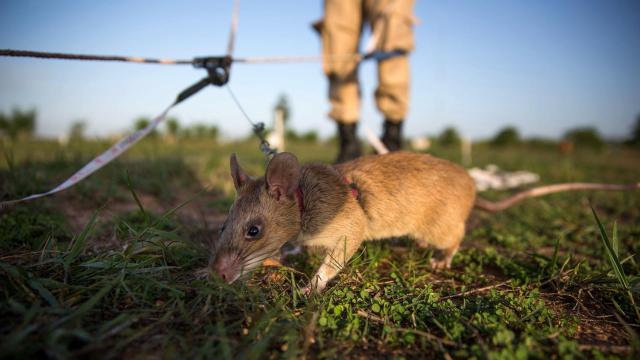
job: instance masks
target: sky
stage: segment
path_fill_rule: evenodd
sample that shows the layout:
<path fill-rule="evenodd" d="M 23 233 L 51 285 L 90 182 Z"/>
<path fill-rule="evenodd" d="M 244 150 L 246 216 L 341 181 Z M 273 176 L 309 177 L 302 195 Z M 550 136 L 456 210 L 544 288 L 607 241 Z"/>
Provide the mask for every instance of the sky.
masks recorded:
<path fill-rule="evenodd" d="M 569 128 L 592 125 L 608 137 L 626 138 L 640 112 L 640 0 L 544 0 L 528 1 L 500 0 L 417 0 L 414 12 L 421 22 L 415 27 L 416 49 L 410 58 L 412 75 L 410 110 L 405 127 L 407 136 L 434 135 L 453 125 L 465 136 L 475 139 L 487 138 L 506 125 L 516 126 L 524 136 L 560 137 Z M 189 59 L 197 56 L 224 55 L 230 25 L 232 1 L 110 0 L 80 1 L 0 0 L 0 49 L 13 49 Z M 105 135 L 130 130 L 136 117 L 157 115 L 173 100 L 178 92 L 203 77 L 205 72 L 191 67 L 30 59 L 0 58 L 0 112 L 9 112 L 13 107 L 38 109 L 38 135 L 57 136 L 67 133 L 73 121 L 86 121 L 89 135 Z M 292 108 L 291 126 L 299 131 L 318 130 L 322 136 L 332 135 L 336 127 L 328 118 L 327 83 L 319 63 L 290 64 L 234 64 L 229 85 L 253 120 L 271 122 L 273 108 L 280 94 L 287 94 Z M 235 56 L 318 55 L 321 43 L 309 24 L 323 16 L 321 0 L 241 1 Z M 227 137 L 246 136 L 250 128 L 225 90 L 210 86 L 170 112 L 185 125 L 201 122 L 218 126 Z M 364 63 L 359 72 L 363 93 L 362 124 L 380 133 L 382 117 L 375 109 L 376 63 Z"/>

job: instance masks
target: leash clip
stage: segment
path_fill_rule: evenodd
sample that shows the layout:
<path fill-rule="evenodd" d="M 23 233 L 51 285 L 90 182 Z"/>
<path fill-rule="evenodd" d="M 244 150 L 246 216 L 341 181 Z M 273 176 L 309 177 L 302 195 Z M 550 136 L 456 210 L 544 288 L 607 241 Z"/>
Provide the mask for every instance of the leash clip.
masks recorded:
<path fill-rule="evenodd" d="M 265 125 L 263 122 L 259 122 L 252 125 L 252 129 L 254 133 L 260 140 L 260 150 L 265 156 L 269 160 L 277 153 L 277 149 L 271 147 L 268 141 L 266 140 L 264 132 L 265 132 Z"/>
<path fill-rule="evenodd" d="M 221 56 L 215 56 L 213 57 L 204 57 L 194 58 L 193 65 L 196 68 L 203 68 L 207 70 L 208 74 L 208 78 L 211 84 L 217 86 L 223 86 L 229 81 L 231 64 L 233 59 L 229 56 L 219 57 Z"/>
<path fill-rule="evenodd" d="M 194 58 L 192 61 L 194 68 L 202 68 L 207 70 L 208 76 L 204 78 L 182 91 L 177 97 L 174 104 L 178 104 L 201 90 L 209 85 L 222 86 L 226 84 L 229 80 L 232 61 L 230 56 L 215 56 L 211 57 L 206 57 Z"/>

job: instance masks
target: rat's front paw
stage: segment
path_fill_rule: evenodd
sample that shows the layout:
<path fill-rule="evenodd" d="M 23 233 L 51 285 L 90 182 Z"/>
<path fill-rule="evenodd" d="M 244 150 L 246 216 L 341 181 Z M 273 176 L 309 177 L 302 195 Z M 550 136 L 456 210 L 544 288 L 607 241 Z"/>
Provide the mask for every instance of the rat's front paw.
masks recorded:
<path fill-rule="evenodd" d="M 313 295 L 316 294 L 320 294 L 325 287 L 327 283 L 318 282 L 314 284 L 313 282 L 303 288 L 302 291 L 303 295 L 308 297 Z"/>
<path fill-rule="evenodd" d="M 301 291 L 302 293 L 305 297 L 309 297 L 313 292 L 313 289 L 310 283 L 309 285 L 305 286 Z"/>

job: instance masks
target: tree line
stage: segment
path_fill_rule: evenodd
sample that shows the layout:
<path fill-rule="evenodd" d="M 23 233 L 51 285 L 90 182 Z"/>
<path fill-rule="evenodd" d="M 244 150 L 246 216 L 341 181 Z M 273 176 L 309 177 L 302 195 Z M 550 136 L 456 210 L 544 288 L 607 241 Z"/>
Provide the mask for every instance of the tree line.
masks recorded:
<path fill-rule="evenodd" d="M 0 112 L 0 136 L 15 141 L 34 137 L 37 125 L 37 113 L 35 109 L 23 110 L 15 107 L 10 113 Z M 154 129 L 150 135 L 153 138 L 161 135 L 170 141 L 175 141 L 182 138 L 206 138 L 216 140 L 220 134 L 218 126 L 201 122 L 184 127 L 177 118 L 171 117 L 166 120 L 161 130 Z M 582 148 L 589 148 L 599 150 L 605 147 L 606 141 L 595 127 L 578 127 L 569 130 L 563 135 L 561 142 Z M 512 126 L 506 126 L 498 131 L 492 138 L 487 141 L 491 146 L 504 147 L 528 143 L 550 144 L 556 142 L 546 139 L 524 139 L 516 127 Z M 445 147 L 461 146 L 462 138 L 455 127 L 448 127 L 432 140 L 439 145 Z M 86 121 L 76 121 L 70 126 L 68 134 L 69 140 L 85 139 Z M 286 129 L 286 137 L 291 140 L 310 141 L 318 141 L 317 132 L 311 131 L 300 134 L 291 129 Z M 635 122 L 630 136 L 622 142 L 626 145 L 640 146 L 640 114 Z M 285 123 L 290 119 L 291 111 L 286 96 L 282 95 L 278 100 L 275 108 L 283 110 Z M 147 127 L 151 120 L 146 117 L 139 117 L 133 121 L 133 130 L 137 130 Z"/>
<path fill-rule="evenodd" d="M 560 143 L 570 146 L 600 150 L 604 148 L 607 142 L 595 127 L 584 126 L 586 127 L 578 127 L 567 130 L 560 139 Z M 506 126 L 498 131 L 494 136 L 486 141 L 490 145 L 494 147 L 506 147 L 519 145 L 525 143 L 542 145 L 543 144 L 554 144 L 558 142 L 549 139 L 539 138 L 534 138 L 524 139 L 516 127 L 512 126 Z M 437 144 L 444 147 L 449 147 L 460 146 L 463 139 L 455 127 L 447 127 L 434 139 Z M 636 120 L 630 137 L 621 142 L 626 145 L 640 146 L 640 114 Z"/>
<path fill-rule="evenodd" d="M 23 140 L 35 137 L 37 126 L 37 113 L 35 109 L 23 110 L 15 107 L 10 113 L 0 112 L 0 138 L 7 138 L 13 141 Z M 201 122 L 187 126 L 182 126 L 177 118 L 172 117 L 165 120 L 165 124 L 160 131 L 155 128 L 149 136 L 155 137 L 162 135 L 166 137 L 175 139 L 182 138 L 201 138 L 217 139 L 219 135 L 219 129 L 216 125 L 211 125 Z M 67 135 L 68 140 L 81 140 L 86 138 L 86 134 L 87 122 L 80 120 L 73 122 L 69 128 Z M 133 130 L 139 130 L 149 125 L 151 120 L 145 117 L 140 117 L 134 120 L 132 127 Z"/>
<path fill-rule="evenodd" d="M 165 124 L 161 131 L 155 129 L 148 135 L 151 137 L 156 137 L 159 135 L 163 135 L 170 140 L 174 141 L 181 138 L 206 138 L 216 140 L 219 136 L 219 128 L 215 125 L 210 125 L 203 122 L 196 123 L 188 126 L 182 126 L 176 117 L 170 117 L 165 120 Z M 140 130 L 150 125 L 151 119 L 144 117 L 140 117 L 134 121 L 134 130 Z"/>
<path fill-rule="evenodd" d="M 14 141 L 21 139 L 30 138 L 34 136 L 37 122 L 37 114 L 35 109 L 25 110 L 14 108 L 11 113 L 6 114 L 0 111 L 0 134 L 2 137 L 6 137 Z"/>

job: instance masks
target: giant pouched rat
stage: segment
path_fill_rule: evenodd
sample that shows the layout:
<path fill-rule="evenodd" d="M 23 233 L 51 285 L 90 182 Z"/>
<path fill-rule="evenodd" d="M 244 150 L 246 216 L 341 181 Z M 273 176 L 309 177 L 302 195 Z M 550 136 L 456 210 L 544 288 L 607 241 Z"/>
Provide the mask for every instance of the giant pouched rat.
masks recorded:
<path fill-rule="evenodd" d="M 293 153 L 276 154 L 269 163 L 264 177 L 252 179 L 240 167 L 234 154 L 230 158 L 231 172 L 237 195 L 215 246 L 211 264 L 215 272 L 228 282 L 233 282 L 241 275 L 260 265 L 262 261 L 277 254 L 286 242 L 295 240 L 305 246 L 319 246 L 327 249 L 327 255 L 306 290 L 321 291 L 349 259 L 364 241 L 406 236 L 413 238 L 422 247 L 433 246 L 441 251 L 441 256 L 431 262 L 435 268 L 448 268 L 464 235 L 466 220 L 474 203 L 475 195 L 474 182 L 464 169 L 448 161 L 428 155 L 405 152 L 396 152 L 384 155 L 367 156 L 336 166 L 316 164 L 301 166 Z"/>
<path fill-rule="evenodd" d="M 327 249 L 327 255 L 305 291 L 321 291 L 346 263 L 364 241 L 406 236 L 414 239 L 420 247 L 432 246 L 441 251 L 431 262 L 433 268 L 449 268 L 465 232 L 465 222 L 473 206 L 490 211 L 502 210 L 525 198 L 566 190 L 597 189 L 614 190 L 638 188 L 639 184 L 618 185 L 602 184 L 558 184 L 532 189 L 497 203 L 475 198 L 475 183 L 464 169 L 446 160 L 424 154 L 401 152 L 367 156 L 336 166 L 314 164 L 301 166 L 293 153 L 276 154 L 269 163 L 264 177 L 255 179 L 248 176 L 239 165 L 234 154 L 230 159 L 231 173 L 236 191 L 236 198 L 214 246 L 211 261 L 212 270 L 230 283 L 259 266 L 265 259 L 276 256 L 284 244 L 291 241 L 307 246 L 318 246 Z"/>
<path fill-rule="evenodd" d="M 229 283 L 261 265 L 263 260 L 277 255 L 284 244 L 290 242 L 327 248 L 327 256 L 304 292 L 321 291 L 346 263 L 363 241 L 405 236 L 413 238 L 421 247 L 432 246 L 440 250 L 439 256 L 430 261 L 434 268 L 448 268 L 464 236 L 466 220 L 473 206 L 491 212 L 501 211 L 527 198 L 571 190 L 623 190 L 640 189 L 640 183 L 622 184 L 572 183 L 543 186 L 523 191 L 496 203 L 475 197 L 475 184 L 464 169 L 448 161 L 424 154 L 396 152 L 388 154 L 367 156 L 336 166 L 314 164 L 302 166 L 292 153 L 277 153 L 269 163 L 264 177 L 253 179 L 242 170 L 235 156 L 231 155 L 231 174 L 237 195 L 213 249 L 210 268 Z"/>

